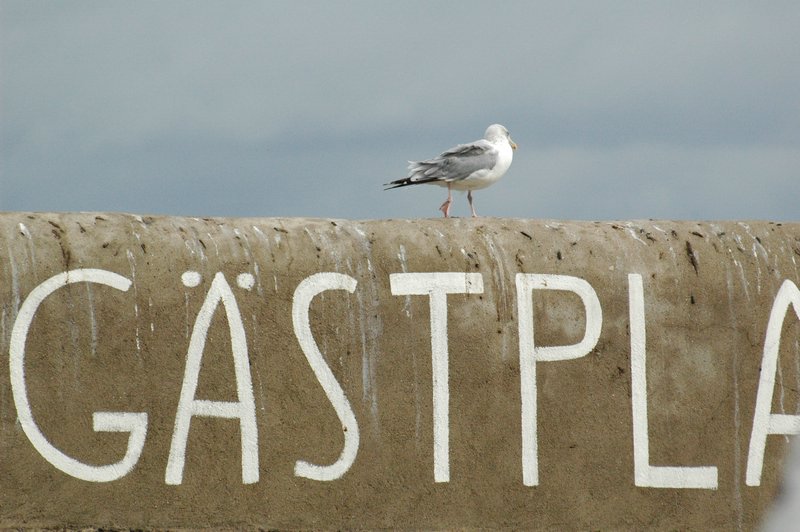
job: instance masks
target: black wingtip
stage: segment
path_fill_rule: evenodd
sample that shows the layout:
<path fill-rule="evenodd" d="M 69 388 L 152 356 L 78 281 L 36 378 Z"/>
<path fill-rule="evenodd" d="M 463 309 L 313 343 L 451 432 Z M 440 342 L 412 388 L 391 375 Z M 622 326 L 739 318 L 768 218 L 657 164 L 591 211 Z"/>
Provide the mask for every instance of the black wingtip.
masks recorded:
<path fill-rule="evenodd" d="M 398 180 L 383 184 L 384 188 L 384 191 L 402 187 L 412 184 L 407 178 Z"/>

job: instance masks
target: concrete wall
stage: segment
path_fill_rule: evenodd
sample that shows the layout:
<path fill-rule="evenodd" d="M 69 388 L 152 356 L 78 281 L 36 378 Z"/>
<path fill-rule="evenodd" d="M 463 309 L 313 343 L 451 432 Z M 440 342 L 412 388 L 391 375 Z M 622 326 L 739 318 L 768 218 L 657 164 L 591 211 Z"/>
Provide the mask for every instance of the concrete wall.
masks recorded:
<path fill-rule="evenodd" d="M 788 434 L 800 431 L 797 398 L 800 382 L 798 261 L 800 224 L 651 222 L 572 223 L 501 219 L 354 221 L 299 219 L 206 219 L 95 214 L 10 214 L 0 215 L 0 526 L 202 527 L 207 526 L 317 527 L 452 527 L 744 529 L 754 528 L 777 491 Z"/>

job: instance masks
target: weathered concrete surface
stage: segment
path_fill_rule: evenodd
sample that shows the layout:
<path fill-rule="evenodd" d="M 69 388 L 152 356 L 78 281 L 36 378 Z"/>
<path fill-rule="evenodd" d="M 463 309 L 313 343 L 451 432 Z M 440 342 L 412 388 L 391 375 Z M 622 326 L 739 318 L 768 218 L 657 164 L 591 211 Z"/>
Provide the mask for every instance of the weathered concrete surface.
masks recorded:
<path fill-rule="evenodd" d="M 747 473 L 767 325 L 783 281 L 799 282 L 800 224 L 680 222 L 571 223 L 500 219 L 353 221 L 298 219 L 210 219 L 145 217 L 111 214 L 8 214 L 0 217 L 0 527 L 176 527 L 253 526 L 286 528 L 513 527 L 552 529 L 753 529 L 776 493 L 787 437 L 768 434 L 757 485 L 748 485 Z M 434 385 L 431 334 L 431 296 L 392 294 L 390 275 L 407 272 L 456 272 L 447 280 L 472 292 L 447 295 L 447 377 Z M 774 393 L 766 397 L 771 414 L 797 413 L 800 367 L 798 319 L 789 311 L 780 331 Z M 520 356 L 521 279 L 548 283 L 566 279 L 571 290 L 585 290 L 586 308 L 576 292 L 535 289 L 532 296 L 535 346 L 578 345 L 593 320 L 600 337 L 564 353 L 540 351 L 532 383 L 520 382 L 530 368 Z M 145 441 L 129 466 L 102 470 L 98 466 L 120 462 L 132 444 L 126 432 L 93 432 L 94 412 L 146 413 Z M 523 449 L 523 401 L 536 400 L 535 453 Z M 322 292 L 310 301 L 310 335 L 303 331 L 305 305 L 317 289 L 350 278 L 355 285 Z M 196 390 L 187 389 L 189 352 L 201 358 Z M 336 480 L 305 479 L 301 462 L 319 465 Z M 646 376 L 646 432 L 634 443 L 634 425 L 641 429 L 642 375 Z M 190 422 L 184 451 L 176 427 L 182 400 L 184 417 Z M 311 366 L 317 344 L 333 379 Z M 641 333 L 641 317 L 646 328 L 646 367 L 640 351 L 631 352 Z M 643 298 L 636 299 L 636 279 L 640 273 Z M 433 406 L 434 391 L 450 401 Z M 34 445 L 36 430 L 50 448 Z M 794 415 L 773 422 L 793 427 Z M 565 276 L 517 278 L 519 273 Z M 55 466 L 59 453 L 74 462 Z M 80 468 L 95 480 L 75 478 Z M 591 307 L 593 292 L 603 315 Z M 648 464 L 682 469 L 650 470 Z M 312 276 L 333 271 L 344 276 Z"/>

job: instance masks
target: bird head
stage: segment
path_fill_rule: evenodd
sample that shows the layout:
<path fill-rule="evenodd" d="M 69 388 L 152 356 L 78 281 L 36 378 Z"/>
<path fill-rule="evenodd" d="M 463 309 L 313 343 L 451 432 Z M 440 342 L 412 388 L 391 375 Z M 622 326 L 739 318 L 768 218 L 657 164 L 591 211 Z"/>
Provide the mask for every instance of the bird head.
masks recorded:
<path fill-rule="evenodd" d="M 487 128 L 484 138 L 491 142 L 495 142 L 505 140 L 508 142 L 512 149 L 517 149 L 517 144 L 512 140 L 508 131 L 505 127 L 499 124 L 493 124 Z"/>

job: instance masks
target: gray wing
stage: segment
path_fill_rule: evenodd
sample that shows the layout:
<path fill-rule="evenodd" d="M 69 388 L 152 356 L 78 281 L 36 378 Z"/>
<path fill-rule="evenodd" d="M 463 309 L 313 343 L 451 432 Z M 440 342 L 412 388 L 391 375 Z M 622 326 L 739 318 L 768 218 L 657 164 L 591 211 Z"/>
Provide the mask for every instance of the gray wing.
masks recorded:
<path fill-rule="evenodd" d="M 408 177 L 387 183 L 387 188 L 394 188 L 416 184 L 430 183 L 439 181 L 448 182 L 464 180 L 478 170 L 489 170 L 495 166 L 497 159 L 497 150 L 487 141 L 483 139 L 472 143 L 459 145 L 444 152 L 436 158 L 423 161 L 411 161 L 409 165 L 409 172 Z"/>

